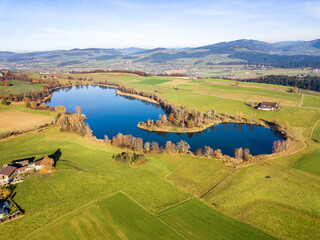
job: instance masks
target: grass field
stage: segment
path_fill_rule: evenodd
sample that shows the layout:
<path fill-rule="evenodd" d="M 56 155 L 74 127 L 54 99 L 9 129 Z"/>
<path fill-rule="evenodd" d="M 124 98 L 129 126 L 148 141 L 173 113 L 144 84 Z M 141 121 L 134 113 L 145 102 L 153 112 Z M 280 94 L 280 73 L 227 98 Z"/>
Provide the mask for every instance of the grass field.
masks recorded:
<path fill-rule="evenodd" d="M 208 239 L 235 239 L 239 240 L 244 239 L 248 240 L 253 239 L 276 239 L 248 225 L 240 223 L 237 221 L 211 208 L 196 198 L 193 198 L 156 214 L 167 223 L 189 239 L 205 240 Z"/>
<path fill-rule="evenodd" d="M 320 199 L 320 190 L 319 179 L 315 180 L 310 177 L 296 174 L 292 169 L 285 169 L 264 164 L 257 164 L 252 166 L 239 169 L 239 170 L 210 193 L 205 196 L 205 201 L 211 204 L 215 204 L 219 209 L 226 213 L 236 216 L 236 218 L 259 228 L 264 229 L 269 233 L 283 239 L 317 239 L 320 235 L 319 225 L 320 219 L 320 202 L 316 199 Z M 265 178 L 270 175 L 271 179 Z M 276 163 L 276 160 L 271 161 Z"/>
<path fill-rule="evenodd" d="M 117 193 L 108 197 L 90 204 L 62 217 L 63 218 L 55 221 L 34 234 L 25 239 L 78 239 L 79 237 L 83 239 L 157 239 L 170 239 L 174 240 L 184 239 L 180 234 L 159 219 L 154 215 L 145 210 L 125 195 L 121 193 Z"/>
<path fill-rule="evenodd" d="M 41 91 L 43 87 L 43 84 L 31 84 L 23 81 L 13 80 L 9 80 L 11 86 L 1 86 L 0 89 L 0 95 L 16 94 L 20 94 L 20 93 L 36 91 Z"/>
<path fill-rule="evenodd" d="M 22 183 L 16 185 L 16 193 L 15 200 L 26 211 L 26 215 L 22 218 L 7 224 L 0 225 L 1 239 L 20 239 L 24 236 L 59 217 L 87 203 L 109 195 L 116 191 L 122 190 L 150 211 L 154 212 L 177 203 L 191 196 L 181 191 L 163 178 L 182 163 L 190 159 L 186 156 L 178 156 L 172 159 L 165 155 L 156 156 L 148 155 L 148 164 L 136 167 L 132 167 L 117 163 L 112 160 L 112 154 L 123 151 L 104 144 L 96 144 L 74 134 L 60 133 L 56 127 L 39 133 L 17 138 L 0 143 L 0 165 L 15 160 L 27 158 L 33 158 L 38 159 L 46 155 L 61 151 L 62 155 L 57 164 L 54 176 L 45 178 L 37 176 L 28 178 Z"/>
<path fill-rule="evenodd" d="M 75 211 L 76 217 L 79 212 L 75 210 L 89 203 L 103 198 L 117 191 L 121 190 L 131 197 L 149 211 L 156 212 L 176 204 L 192 196 L 182 191 L 168 182 L 165 177 L 180 166 L 191 160 L 193 156 L 174 155 L 147 155 L 148 162 L 144 165 L 133 167 L 115 162 L 111 159 L 113 154 L 122 150 L 103 144 L 93 143 L 77 135 L 59 132 L 57 128 L 52 128 L 42 132 L 1 142 L 0 149 L 0 165 L 15 160 L 29 158 L 39 159 L 44 156 L 58 152 L 62 153 L 61 157 L 57 162 L 56 170 L 53 176 L 47 177 L 35 176 L 27 178 L 24 182 L 16 185 L 16 192 L 15 201 L 25 210 L 26 214 L 23 218 L 0 226 L 1 239 L 20 239 L 30 233 L 68 213 Z M 75 223 L 67 217 L 66 225 Z M 16 150 L 19 145 L 19 151 Z"/>
<path fill-rule="evenodd" d="M 0 239 L 20 239 L 27 236 L 31 239 L 99 238 L 98 233 L 105 239 L 133 239 L 156 238 L 152 232 L 160 230 L 169 239 L 249 239 L 249 232 L 253 239 L 269 239 L 271 235 L 281 239 L 320 239 L 320 178 L 319 174 L 320 144 L 309 140 L 305 148 L 291 155 L 259 162 L 236 170 L 226 167 L 219 161 L 178 154 L 146 154 L 147 164 L 133 167 L 112 161 L 112 155 L 124 151 L 103 143 L 95 143 L 72 133 L 61 133 L 57 128 L 53 127 L 46 130 L 0 142 L 0 165 L 19 159 L 32 158 L 39 159 L 46 155 L 61 152 L 61 156 L 57 162 L 56 171 L 50 176 L 34 176 L 15 186 L 15 200 L 25 211 L 25 216 L 12 222 L 0 225 Z M 283 106 L 279 112 L 272 112 L 253 110 L 249 105 L 261 95 L 265 99 L 270 97 L 286 103 L 300 104 L 301 94 L 292 94 L 276 90 L 229 86 L 208 83 L 204 80 L 157 77 L 145 78 L 130 74 L 89 74 L 83 77 L 121 82 L 131 87 L 152 92 L 157 90 L 161 96 L 176 104 L 187 105 L 189 109 L 196 108 L 204 112 L 212 108 L 221 113 L 228 112 L 232 116 L 235 111 L 243 111 L 244 117 L 249 118 L 252 112 L 256 113 L 256 118 L 271 121 L 276 117 L 281 122 L 288 121 L 291 128 L 301 132 L 306 139 L 317 136 L 320 130 L 320 110 L 307 107 Z M 22 105 L 0 106 L 0 114 L 18 112 L 50 116 L 50 112 L 27 109 Z M 305 104 L 310 106 L 315 103 L 313 98 L 306 98 Z M 68 82 L 67 75 L 60 74 L 58 78 Z M 246 95 L 252 95 L 250 99 L 243 101 Z M 204 202 L 193 197 L 201 197 Z"/>
<path fill-rule="evenodd" d="M 315 174 L 320 176 L 320 149 L 317 150 L 307 155 L 306 155 L 294 164 L 293 167 L 300 170 Z"/>
<path fill-rule="evenodd" d="M 307 107 L 311 107 L 318 108 L 320 109 L 320 96 L 308 95 L 304 95 L 303 102 L 303 106 Z"/>
<path fill-rule="evenodd" d="M 197 158 L 193 158 L 185 164 L 181 166 L 172 173 L 166 177 L 178 186 L 191 193 L 198 197 L 199 197 L 206 193 L 211 188 L 217 184 L 224 178 L 233 171 L 233 169 L 225 167 L 221 161 L 210 159 Z"/>
<path fill-rule="evenodd" d="M 313 132 L 312 138 L 315 140 L 320 140 L 320 120 L 315 126 Z"/>

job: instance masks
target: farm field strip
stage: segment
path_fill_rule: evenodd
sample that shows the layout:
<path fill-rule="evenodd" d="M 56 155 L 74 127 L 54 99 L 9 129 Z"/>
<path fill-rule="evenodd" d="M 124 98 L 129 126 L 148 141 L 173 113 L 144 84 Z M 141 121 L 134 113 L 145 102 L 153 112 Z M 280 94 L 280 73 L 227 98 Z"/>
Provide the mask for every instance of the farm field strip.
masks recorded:
<path fill-rule="evenodd" d="M 157 217 L 143 209 L 124 194 L 120 192 L 118 192 L 107 197 L 86 205 L 58 219 L 26 238 L 27 239 L 40 239 L 75 238 L 81 236 L 87 239 L 91 238 L 98 239 L 104 239 L 108 238 L 117 239 L 184 239 L 180 234 L 157 218 Z"/>
<path fill-rule="evenodd" d="M 31 113 L 21 112 L 0 112 L 0 134 L 15 131 L 23 131 L 39 127 L 52 122 L 52 117 L 48 116 L 35 114 Z"/>
<path fill-rule="evenodd" d="M 276 239 L 271 236 L 243 223 L 237 221 L 219 212 L 208 206 L 196 198 L 191 199 L 173 206 L 156 214 L 158 216 L 178 231 L 189 239 L 230 239 L 235 239 L 239 240 L 244 239 Z"/>
<path fill-rule="evenodd" d="M 17 94 L 28 92 L 37 91 L 41 91 L 43 87 L 43 84 L 31 84 L 26 82 L 15 80 L 9 80 L 11 86 L 1 86 L 0 89 L 0 95 Z"/>

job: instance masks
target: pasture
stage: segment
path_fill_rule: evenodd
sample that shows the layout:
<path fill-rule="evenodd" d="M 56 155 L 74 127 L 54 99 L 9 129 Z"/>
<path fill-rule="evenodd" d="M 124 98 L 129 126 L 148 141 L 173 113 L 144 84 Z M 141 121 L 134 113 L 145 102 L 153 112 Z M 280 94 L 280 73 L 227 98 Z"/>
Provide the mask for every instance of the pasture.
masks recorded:
<path fill-rule="evenodd" d="M 320 140 L 320 120 L 318 123 L 317 122 L 315 126 L 314 126 L 312 138 L 315 140 Z"/>
<path fill-rule="evenodd" d="M 181 235 L 169 226 L 161 221 L 154 215 L 150 213 L 134 202 L 122 193 L 118 192 L 107 197 L 84 206 L 60 218 L 26 238 L 27 239 L 77 239 L 80 237 L 84 239 L 147 239 L 166 239 L 179 240 L 184 239 Z"/>
<path fill-rule="evenodd" d="M 173 172 L 167 176 L 167 179 L 186 191 L 191 193 L 198 197 L 200 197 L 221 181 L 223 179 L 231 173 L 233 169 L 225 167 L 221 161 L 211 159 L 197 158 L 192 158 L 192 159 L 178 168 Z"/>
<path fill-rule="evenodd" d="M 235 239 L 239 240 L 244 239 L 248 240 L 253 239 L 276 239 L 271 236 L 251 227 L 251 226 L 241 223 L 217 211 L 195 198 L 191 199 L 176 205 L 158 213 L 157 216 L 158 216 L 171 226 L 189 239 L 205 240 L 208 239 L 217 239 L 222 240 Z"/>
<path fill-rule="evenodd" d="M 28 92 L 39 91 L 41 91 L 43 87 L 43 84 L 31 84 L 23 81 L 13 80 L 9 80 L 9 81 L 11 85 L 9 86 L 0 86 L 0 95 L 17 94 Z"/>
<path fill-rule="evenodd" d="M 320 149 L 306 155 L 294 164 L 293 167 L 300 170 L 315 174 L 319 176 L 320 176 L 320 160 L 319 162 L 320 156 Z"/>
<path fill-rule="evenodd" d="M 102 143 L 96 143 L 72 133 L 61 133 L 56 126 L 43 131 L 0 142 L 0 165 L 16 160 L 29 158 L 38 159 L 53 154 L 57 155 L 56 169 L 52 176 L 36 175 L 25 179 L 22 183 L 15 185 L 15 200 L 25 211 L 25 216 L 12 222 L 0 225 L 1 239 L 44 239 L 85 238 L 136 239 L 148 239 L 164 236 L 169 239 L 248 239 L 249 235 L 254 239 L 270 239 L 274 237 L 282 239 L 320 239 L 320 176 L 319 172 L 320 144 L 309 140 L 305 148 L 288 156 L 270 159 L 237 169 L 227 168 L 220 161 L 179 154 L 146 154 L 147 160 L 146 164 L 134 167 L 116 162 L 112 159 L 113 155 L 125 150 Z M 213 108 L 220 114 L 227 112 L 232 116 L 235 111 L 242 111 L 245 118 L 249 118 L 252 112 L 259 119 L 270 121 L 276 118 L 281 122 L 288 121 L 290 127 L 302 134 L 305 139 L 317 138 L 320 130 L 320 110 L 312 107 L 317 99 L 309 98 L 304 99 L 302 107 L 299 107 L 302 94 L 286 93 L 280 85 L 279 89 L 258 88 L 237 86 L 209 83 L 205 80 L 196 80 L 162 77 L 142 77 L 130 74 L 107 74 L 71 75 L 75 78 L 83 77 L 120 82 L 129 87 L 152 92 L 157 91 L 161 97 L 166 98 L 169 102 L 188 106 L 189 110 L 196 108 L 204 112 Z M 274 98 L 283 104 L 279 112 L 258 111 L 249 107 L 252 102 Z M 13 112 L 27 113 L 51 118 L 51 112 L 27 109 L 22 105 L 1 106 L 0 114 L 9 115 Z M 58 78 L 68 82 L 67 75 L 61 74 Z M 161 231 L 162 235 L 154 236 L 156 231 Z"/>
<path fill-rule="evenodd" d="M 307 107 L 318 108 L 319 108 L 320 111 L 320 96 L 310 95 L 304 95 L 303 102 L 303 106 Z"/>

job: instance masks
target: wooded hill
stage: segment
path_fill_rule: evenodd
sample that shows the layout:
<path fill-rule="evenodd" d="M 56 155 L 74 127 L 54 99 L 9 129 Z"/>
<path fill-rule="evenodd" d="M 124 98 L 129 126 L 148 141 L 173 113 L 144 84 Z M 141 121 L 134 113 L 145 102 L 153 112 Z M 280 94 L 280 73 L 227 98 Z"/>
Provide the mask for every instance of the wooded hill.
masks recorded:
<path fill-rule="evenodd" d="M 63 68 L 68 67 L 97 67 L 102 65 L 106 67 L 116 64 L 127 63 L 158 64 L 176 63 L 180 59 L 191 59 L 195 61 L 204 60 L 209 57 L 217 58 L 221 55 L 228 55 L 225 59 L 220 61 L 218 64 L 226 64 L 234 62 L 241 64 L 263 64 L 275 67 L 286 68 L 296 68 L 305 67 L 320 68 L 320 39 L 309 41 L 301 41 L 270 43 L 259 41 L 242 39 L 229 42 L 225 42 L 194 48 L 181 48 L 175 49 L 159 48 L 151 49 L 133 48 L 115 49 L 93 48 L 81 49 L 61 50 L 25 53 L 20 54 L 6 51 L 0 52 L 0 63 L 13 64 L 11 63 L 28 64 L 33 64 L 33 67 L 37 67 L 41 68 L 41 64 L 47 64 L 51 67 Z"/>

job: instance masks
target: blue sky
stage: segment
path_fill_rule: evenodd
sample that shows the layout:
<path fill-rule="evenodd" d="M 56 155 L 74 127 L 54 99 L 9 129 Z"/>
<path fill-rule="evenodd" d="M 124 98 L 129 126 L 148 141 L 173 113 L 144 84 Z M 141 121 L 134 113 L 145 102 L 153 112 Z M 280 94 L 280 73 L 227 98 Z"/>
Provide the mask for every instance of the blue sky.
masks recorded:
<path fill-rule="evenodd" d="M 219 42 L 246 38 L 270 42 L 294 40 L 309 40 L 320 38 L 320 0 L 314 0 L 277 0 L 250 1 L 246 0 L 214 0 L 210 1 L 200 0 L 164 0 L 160 1 L 124 0 L 111 1 L 105 0 L 0 0 L 0 27 L 1 31 L 0 44 L 0 50 L 6 50 L 18 52 L 97 47 L 106 48 L 141 47 L 145 48 L 164 47 L 195 47 Z"/>

